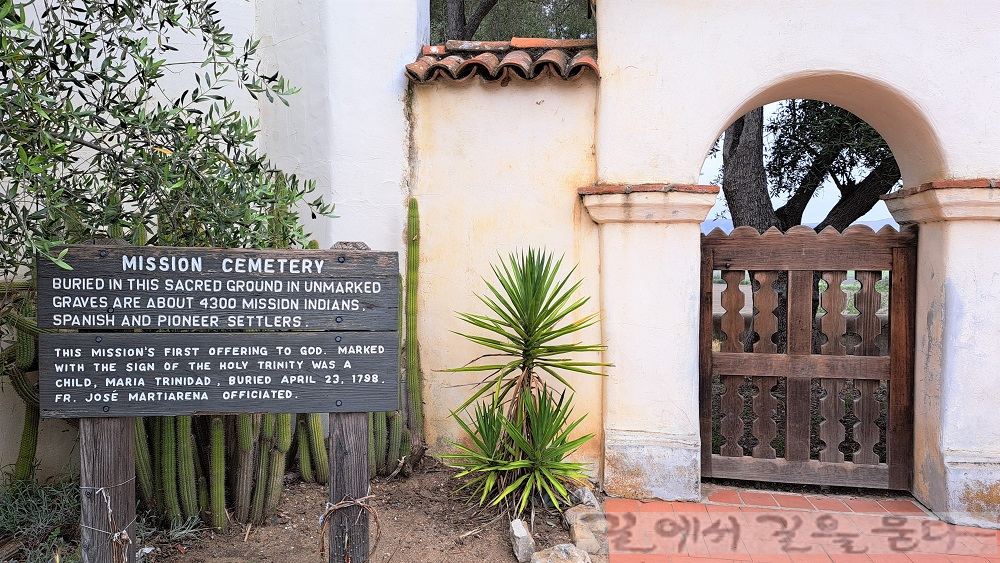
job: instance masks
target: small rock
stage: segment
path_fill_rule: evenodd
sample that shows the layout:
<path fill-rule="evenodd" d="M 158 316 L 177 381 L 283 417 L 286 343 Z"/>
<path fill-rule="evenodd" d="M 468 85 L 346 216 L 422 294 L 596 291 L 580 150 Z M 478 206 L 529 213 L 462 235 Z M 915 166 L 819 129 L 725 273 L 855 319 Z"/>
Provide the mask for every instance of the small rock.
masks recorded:
<path fill-rule="evenodd" d="M 532 555 L 530 559 L 531 563 L 592 563 L 592 559 L 588 553 L 571 544 L 559 544 L 549 549 L 537 552 Z"/>
<path fill-rule="evenodd" d="M 585 486 L 578 489 L 572 493 L 572 499 L 581 504 L 589 506 L 596 509 L 600 509 L 600 504 L 590 487 Z"/>
<path fill-rule="evenodd" d="M 567 527 L 571 527 L 576 523 L 582 521 L 595 533 L 603 533 L 608 531 L 608 524 L 602 512 L 587 505 L 579 505 L 567 509 L 564 513 L 564 519 Z"/>
<path fill-rule="evenodd" d="M 600 552 L 601 548 L 600 544 L 591 529 L 582 521 L 578 521 L 570 527 L 570 535 L 576 547 L 588 553 L 596 553 Z"/>
<path fill-rule="evenodd" d="M 520 563 L 526 563 L 531 560 L 535 551 L 535 543 L 523 520 L 515 519 L 510 523 L 510 536 L 514 554 Z"/>

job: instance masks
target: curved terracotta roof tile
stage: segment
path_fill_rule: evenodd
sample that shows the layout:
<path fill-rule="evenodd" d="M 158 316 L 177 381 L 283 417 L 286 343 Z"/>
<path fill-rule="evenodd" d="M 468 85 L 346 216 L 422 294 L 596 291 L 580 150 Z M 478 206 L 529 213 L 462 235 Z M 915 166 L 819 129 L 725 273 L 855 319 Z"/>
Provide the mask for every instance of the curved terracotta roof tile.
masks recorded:
<path fill-rule="evenodd" d="M 522 79 L 529 79 L 533 77 L 532 68 L 533 61 L 531 56 L 528 52 L 521 50 L 516 50 L 507 52 L 500 64 L 499 69 Z"/>
<path fill-rule="evenodd" d="M 406 66 L 406 73 L 410 80 L 417 83 L 425 83 L 440 80 L 462 83 L 475 75 L 488 82 L 499 81 L 504 85 L 512 79 L 533 80 L 548 77 L 574 80 L 588 71 L 599 77 L 595 40 L 564 40 L 529 38 L 514 38 L 510 41 L 449 41 L 444 45 L 423 47 L 421 55 L 416 61 Z"/>
<path fill-rule="evenodd" d="M 568 67 L 564 78 L 571 80 L 577 78 L 586 70 L 590 70 L 599 76 L 599 68 L 597 60 L 597 54 L 596 50 L 587 49 L 577 52 L 568 63 Z"/>

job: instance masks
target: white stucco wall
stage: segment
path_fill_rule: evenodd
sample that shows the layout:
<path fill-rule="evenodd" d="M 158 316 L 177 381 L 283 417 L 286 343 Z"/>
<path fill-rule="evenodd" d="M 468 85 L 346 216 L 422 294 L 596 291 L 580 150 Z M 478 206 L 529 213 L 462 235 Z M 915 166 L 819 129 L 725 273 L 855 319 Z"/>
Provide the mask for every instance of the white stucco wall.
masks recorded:
<path fill-rule="evenodd" d="M 317 193 L 336 206 L 337 219 L 304 219 L 308 229 L 325 249 L 338 241 L 363 241 L 375 250 L 402 251 L 406 199 L 409 188 L 409 129 L 406 100 L 408 84 L 402 68 L 414 60 L 429 34 L 429 6 L 427 2 L 377 0 L 360 3 L 346 0 L 278 2 L 259 0 L 258 35 L 263 37 L 265 59 L 276 65 L 302 92 L 291 99 L 291 109 L 275 106 L 262 108 L 261 119 L 266 131 L 262 145 L 277 164 L 288 170 L 317 180 Z"/>
<path fill-rule="evenodd" d="M 906 186 L 946 178 L 996 177 L 1000 167 L 994 148 L 1000 144 L 1000 115 L 993 102 L 1000 83 L 1000 51 L 981 47 L 983 38 L 1000 24 L 1000 11 L 992 0 L 937 1 L 921 0 L 903 4 L 890 0 L 865 1 L 725 0 L 706 2 L 695 0 L 640 0 L 629 2 L 598 1 L 598 36 L 602 81 L 598 119 L 598 175 L 602 182 L 695 182 L 709 146 L 736 117 L 764 103 L 794 97 L 818 98 L 845 107 L 873 125 L 888 142 L 900 164 Z"/>
<path fill-rule="evenodd" d="M 596 100 L 596 80 L 589 76 L 573 82 L 550 79 L 533 82 L 515 80 L 505 87 L 495 84 L 436 84 L 413 87 L 414 155 L 413 193 L 420 206 L 420 264 L 419 337 L 424 386 L 427 439 L 433 454 L 447 450 L 447 440 L 459 440 L 460 428 L 449 416 L 472 392 L 472 388 L 460 385 L 480 380 L 483 374 L 442 373 L 437 370 L 462 366 L 485 351 L 449 331 L 469 331 L 455 316 L 455 311 L 488 313 L 473 294 L 487 291 L 483 279 L 494 280 L 489 264 L 528 246 L 541 247 L 564 257 L 564 266 L 579 265 L 574 277 L 584 280 L 578 294 L 592 299 L 579 313 L 600 311 L 597 227 L 583 209 L 576 189 L 594 183 L 594 115 Z M 572 374 L 577 415 L 589 415 L 579 431 L 598 435 L 581 450 L 578 458 L 598 466 L 601 448 L 601 378 Z M 601 341 L 601 331 L 595 325 L 574 339 L 593 344 Z"/>
<path fill-rule="evenodd" d="M 62 420 L 53 419 L 40 421 L 38 443 L 36 456 L 37 466 L 36 477 L 42 482 L 78 472 L 79 465 L 78 444 L 78 433 L 75 427 Z M 24 404 L 10 385 L 9 381 L 5 380 L 0 391 L 0 429 L 5 429 L 0 437 L 0 471 L 12 471 L 18 457 L 20 442 L 23 426 Z"/>

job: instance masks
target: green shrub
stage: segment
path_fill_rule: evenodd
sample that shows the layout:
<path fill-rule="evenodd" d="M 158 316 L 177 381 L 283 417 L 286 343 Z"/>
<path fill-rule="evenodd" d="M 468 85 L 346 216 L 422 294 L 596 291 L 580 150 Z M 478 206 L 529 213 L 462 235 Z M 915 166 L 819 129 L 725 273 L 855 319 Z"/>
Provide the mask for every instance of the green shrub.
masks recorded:
<path fill-rule="evenodd" d="M 561 262 L 545 251 L 532 249 L 510 255 L 507 261 L 492 267 L 499 284 L 486 283 L 489 293 L 478 297 L 494 315 L 459 313 L 459 319 L 487 332 L 488 336 L 456 333 L 491 350 L 464 366 L 446 371 L 456 372 L 489 372 L 472 394 L 453 415 L 472 445 L 452 444 L 460 453 L 442 456 L 449 464 L 462 470 L 458 475 L 469 480 L 462 488 L 478 504 L 503 505 L 516 515 L 524 511 L 530 499 L 548 500 L 558 509 L 569 500 L 564 484 L 584 479 L 584 465 L 562 461 L 593 435 L 570 440 L 570 434 L 584 418 L 570 422 L 572 398 L 563 392 L 557 397 L 543 377 L 546 373 L 572 391 L 565 372 L 602 375 L 594 369 L 608 364 L 574 359 L 571 354 L 603 352 L 604 345 L 566 341 L 570 336 L 598 322 L 596 314 L 585 315 L 576 320 L 569 320 L 589 299 L 573 297 L 582 282 L 571 283 L 572 271 L 564 277 L 559 274 Z M 459 413 L 474 405 L 473 413 L 467 423 Z"/>

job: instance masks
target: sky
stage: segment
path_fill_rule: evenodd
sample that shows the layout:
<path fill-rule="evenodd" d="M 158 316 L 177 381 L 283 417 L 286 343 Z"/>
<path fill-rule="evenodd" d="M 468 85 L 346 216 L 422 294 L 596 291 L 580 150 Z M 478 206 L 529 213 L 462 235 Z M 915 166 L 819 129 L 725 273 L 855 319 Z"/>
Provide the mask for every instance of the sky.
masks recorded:
<path fill-rule="evenodd" d="M 839 199 L 838 191 L 831 181 L 827 180 L 808 205 L 803 215 L 803 224 L 815 224 L 820 222 Z M 699 178 L 699 184 L 714 184 L 722 167 L 722 155 L 720 150 L 706 159 Z M 873 209 L 859 219 L 860 222 L 885 220 L 892 218 L 883 201 L 879 201 Z M 708 222 L 714 220 L 726 210 L 724 199 L 720 191 L 716 204 L 709 213 L 707 217 Z M 769 118 L 777 104 L 770 104 L 765 107 L 765 120 Z M 780 206 L 785 198 L 774 198 L 775 207 Z"/>

